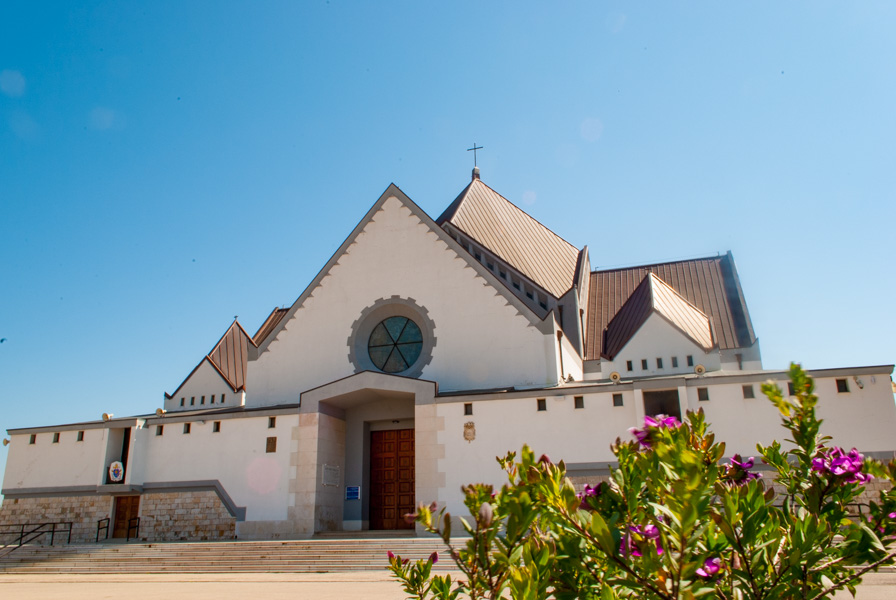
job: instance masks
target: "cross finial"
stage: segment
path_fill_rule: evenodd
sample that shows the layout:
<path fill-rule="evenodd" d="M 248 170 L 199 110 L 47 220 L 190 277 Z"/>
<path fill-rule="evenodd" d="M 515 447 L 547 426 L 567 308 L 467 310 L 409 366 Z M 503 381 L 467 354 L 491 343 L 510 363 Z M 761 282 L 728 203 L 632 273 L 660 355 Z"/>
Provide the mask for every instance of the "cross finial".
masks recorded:
<path fill-rule="evenodd" d="M 475 142 L 472 148 L 466 150 L 469 151 L 473 151 L 474 153 L 474 167 L 478 166 L 477 161 L 477 157 L 476 150 L 484 148 L 481 146 L 477 146 Z"/>

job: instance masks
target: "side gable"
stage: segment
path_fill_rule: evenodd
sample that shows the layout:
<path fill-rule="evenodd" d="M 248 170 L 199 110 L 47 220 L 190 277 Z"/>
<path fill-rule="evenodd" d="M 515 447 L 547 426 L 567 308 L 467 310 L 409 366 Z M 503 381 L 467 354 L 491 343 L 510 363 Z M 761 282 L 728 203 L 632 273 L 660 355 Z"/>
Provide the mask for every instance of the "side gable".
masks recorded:
<path fill-rule="evenodd" d="M 213 368 L 234 392 L 245 388 L 245 381 L 250 348 L 255 348 L 256 344 L 238 322 L 235 320 L 211 350 L 190 373 L 172 394 L 165 393 L 166 399 L 171 399 L 180 391 L 206 361 Z"/>
<path fill-rule="evenodd" d="M 679 295 L 670 286 L 650 272 L 640 284 L 604 330 L 603 357 L 612 360 L 627 344 L 652 314 L 656 313 L 696 344 L 705 350 L 713 348 L 711 323 L 709 318 Z"/>
<path fill-rule="evenodd" d="M 611 270 L 593 271 L 590 276 L 587 318 L 586 359 L 598 359 L 606 353 L 604 332 L 647 275 L 653 273 L 685 300 L 711 319 L 714 344 L 723 350 L 754 346 L 756 340 L 731 253 L 721 256 Z"/>
<path fill-rule="evenodd" d="M 258 354 L 265 352 L 294 315 L 327 275 L 372 220 L 388 199 L 394 197 L 406 207 L 442 241 L 448 245 L 454 252 L 481 276 L 485 279 L 512 305 L 534 325 L 545 331 L 553 328 L 553 319 L 542 319 L 529 307 L 513 294 L 493 273 L 463 250 L 459 243 L 440 227 L 393 183 L 384 192 L 292 305 L 281 314 L 277 323 L 269 327 L 263 338 L 257 337 Z M 266 328 L 262 325 L 259 334 Z"/>

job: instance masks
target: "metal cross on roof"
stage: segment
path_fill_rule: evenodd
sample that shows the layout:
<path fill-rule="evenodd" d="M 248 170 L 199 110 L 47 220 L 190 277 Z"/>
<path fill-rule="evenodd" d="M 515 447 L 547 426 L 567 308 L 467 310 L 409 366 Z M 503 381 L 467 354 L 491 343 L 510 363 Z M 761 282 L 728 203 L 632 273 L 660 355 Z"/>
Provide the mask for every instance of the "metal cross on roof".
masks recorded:
<path fill-rule="evenodd" d="M 477 163 L 477 158 L 476 151 L 483 148 L 484 147 L 480 146 L 477 147 L 475 142 L 474 141 L 474 146 L 466 151 L 473 151 L 474 153 L 474 167 L 479 165 Z"/>

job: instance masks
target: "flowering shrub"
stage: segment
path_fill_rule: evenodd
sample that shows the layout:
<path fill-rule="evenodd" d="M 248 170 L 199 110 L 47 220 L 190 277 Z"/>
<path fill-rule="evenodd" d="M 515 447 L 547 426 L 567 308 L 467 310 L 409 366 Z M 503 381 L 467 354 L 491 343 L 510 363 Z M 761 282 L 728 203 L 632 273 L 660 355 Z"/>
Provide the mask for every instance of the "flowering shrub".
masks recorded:
<path fill-rule="evenodd" d="M 778 493 L 754 469 L 755 459 L 735 455 L 724 464 L 725 446 L 709 432 L 702 411 L 688 413 L 682 424 L 672 417 L 646 417 L 644 428 L 632 430 L 635 441 L 617 440 L 612 449 L 619 463 L 606 482 L 577 493 L 566 475 L 564 463 L 553 463 L 546 455 L 537 460 L 528 446 L 499 460 L 509 479 L 498 491 L 483 483 L 463 487 L 470 518 L 459 520 L 467 536 L 459 543 L 451 537 L 455 520 L 443 509 L 422 505 L 411 518 L 441 536 L 463 577 L 457 581 L 431 574 L 432 560 L 411 563 L 390 556 L 390 568 L 411 598 L 453 599 L 462 593 L 472 599 L 512 597 L 518 599 L 628 598 L 659 599 L 710 597 L 729 599 L 828 599 L 838 588 L 854 592 L 863 574 L 895 559 L 885 546 L 896 537 L 896 491 L 881 492 L 860 519 L 852 511 L 865 483 L 874 477 L 896 480 L 896 460 L 886 465 L 828 445 L 815 414 L 814 383 L 798 365 L 791 365 L 790 375 L 796 394 L 786 399 L 776 384 L 765 384 L 762 390 L 780 411 L 790 438 L 787 450 L 779 442 L 757 447 L 761 459 L 771 470 Z"/>

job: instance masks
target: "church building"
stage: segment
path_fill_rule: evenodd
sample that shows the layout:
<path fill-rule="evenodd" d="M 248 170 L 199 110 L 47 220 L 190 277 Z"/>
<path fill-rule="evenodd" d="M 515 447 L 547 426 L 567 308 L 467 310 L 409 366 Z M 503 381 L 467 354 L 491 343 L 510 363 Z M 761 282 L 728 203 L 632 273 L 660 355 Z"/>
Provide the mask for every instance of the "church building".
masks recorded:
<path fill-rule="evenodd" d="M 566 464 L 577 486 L 604 476 L 613 460 L 609 445 L 654 413 L 677 415 L 702 407 L 718 438 L 727 442 L 728 453 L 755 454 L 755 445 L 781 436 L 778 411 L 761 395 L 760 385 L 771 378 L 786 389 L 786 371 L 763 371 L 759 345 L 732 254 L 617 269 L 591 269 L 588 246 L 577 249 L 484 183 L 474 169 L 472 180 L 437 218 L 425 213 L 395 185 L 390 185 L 289 308 L 274 308 L 252 335 L 236 319 L 180 383 L 174 381 L 161 406 L 146 406 L 147 414 L 9 430 L 9 457 L 3 482 L 0 524 L 73 522 L 73 541 L 93 541 L 106 518 L 111 536 L 159 540 L 302 538 L 325 532 L 414 528 L 402 518 L 420 502 L 435 502 L 463 514 L 461 486 L 473 482 L 503 483 L 504 477 L 495 459 L 526 444 Z M 824 434 L 867 455 L 890 458 L 896 448 L 892 365 L 814 370 Z"/>

